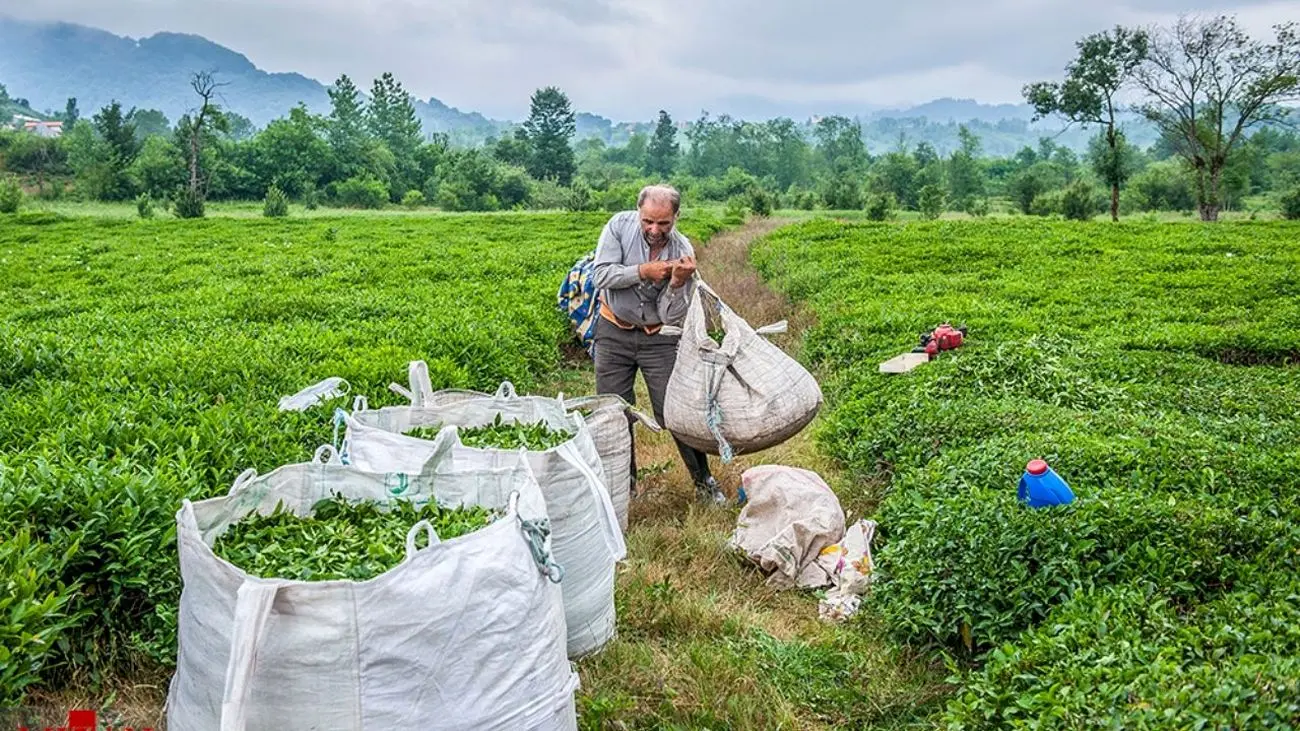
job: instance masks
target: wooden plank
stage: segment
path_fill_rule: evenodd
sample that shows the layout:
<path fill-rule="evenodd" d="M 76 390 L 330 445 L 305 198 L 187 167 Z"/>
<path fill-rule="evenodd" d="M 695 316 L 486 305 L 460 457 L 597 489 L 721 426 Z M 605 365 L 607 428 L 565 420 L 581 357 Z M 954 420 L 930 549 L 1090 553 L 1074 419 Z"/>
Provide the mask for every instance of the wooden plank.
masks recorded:
<path fill-rule="evenodd" d="M 897 356 L 880 364 L 879 369 L 881 373 L 885 373 L 894 374 L 907 372 L 930 360 L 927 353 L 915 353 L 909 352 Z"/>

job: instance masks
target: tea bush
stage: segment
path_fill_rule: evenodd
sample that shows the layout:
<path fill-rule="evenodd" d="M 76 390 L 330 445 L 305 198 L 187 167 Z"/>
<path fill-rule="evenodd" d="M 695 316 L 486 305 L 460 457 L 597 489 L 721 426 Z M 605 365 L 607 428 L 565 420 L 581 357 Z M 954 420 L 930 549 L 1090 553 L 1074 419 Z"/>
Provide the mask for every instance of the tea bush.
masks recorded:
<path fill-rule="evenodd" d="M 168 667 L 175 657 L 176 607 L 180 589 L 174 526 L 181 501 L 222 495 L 247 467 L 264 474 L 283 464 L 307 461 L 316 447 L 332 441 L 331 404 L 303 412 L 279 412 L 278 399 L 329 376 L 341 376 L 374 407 L 401 402 L 387 384 L 404 381 L 409 360 L 425 359 L 433 386 L 492 391 L 505 379 L 524 391 L 555 379 L 561 365 L 558 344 L 572 337 L 568 321 L 555 309 L 555 292 L 574 261 L 594 247 L 607 214 L 505 214 L 489 216 L 288 218 L 156 220 L 18 216 L 0 230 L 0 296 L 7 305 L 0 311 L 0 588 L 0 701 L 18 699 L 33 681 L 47 688 Z M 682 230 L 700 243 L 719 226 L 717 219 L 693 210 L 683 215 Z"/>
<path fill-rule="evenodd" d="M 1280 605 L 1295 600 L 1296 526 L 1300 518 L 1300 295 L 1300 228 L 1289 222 L 1227 224 L 1089 223 L 1027 219 L 1014 221 L 925 222 L 891 225 L 812 221 L 778 231 L 754 249 L 754 262 L 780 289 L 813 305 L 819 323 L 805 338 L 805 358 L 822 373 L 828 404 L 815 438 L 872 492 L 844 498 L 878 506 L 877 581 L 866 606 L 906 642 L 932 645 L 970 660 L 948 712 L 953 726 L 973 728 L 1046 725 L 1121 727 L 1224 725 L 1255 727 L 1295 715 L 1294 611 Z M 969 326 L 967 344 L 903 376 L 881 375 L 875 365 L 915 345 L 919 335 L 946 321 Z M 1016 486 L 1028 459 L 1044 457 L 1068 482 L 1078 498 L 1070 505 L 1033 511 L 1016 501 Z M 1217 658 L 1231 664 L 1217 686 L 1213 668 Z"/>

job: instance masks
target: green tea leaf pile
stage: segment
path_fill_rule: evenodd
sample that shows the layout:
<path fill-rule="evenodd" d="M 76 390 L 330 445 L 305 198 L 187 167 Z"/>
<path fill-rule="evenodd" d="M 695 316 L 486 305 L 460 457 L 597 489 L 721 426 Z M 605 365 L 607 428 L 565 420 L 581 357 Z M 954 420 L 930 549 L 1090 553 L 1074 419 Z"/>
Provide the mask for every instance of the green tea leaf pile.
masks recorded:
<path fill-rule="evenodd" d="M 349 580 L 367 580 L 394 568 L 404 559 L 406 537 L 411 527 L 421 520 L 429 520 L 439 538 L 445 541 L 483 528 L 499 516 L 482 507 L 444 508 L 432 502 L 419 507 L 407 500 L 381 504 L 373 501 L 353 502 L 337 495 L 315 503 L 312 516 L 300 517 L 278 505 L 272 514 L 252 516 L 230 527 L 214 544 L 214 552 L 254 576 L 306 581 Z M 417 537 L 417 546 L 424 547 L 426 539 L 423 532 Z"/>
<path fill-rule="evenodd" d="M 572 434 L 564 431 L 551 430 L 544 422 L 525 423 L 515 422 L 507 423 L 503 421 L 501 415 L 497 415 L 491 424 L 479 427 L 459 429 L 460 439 L 464 445 L 472 447 L 516 450 L 522 448 L 534 451 L 544 451 L 560 445 L 572 438 Z"/>

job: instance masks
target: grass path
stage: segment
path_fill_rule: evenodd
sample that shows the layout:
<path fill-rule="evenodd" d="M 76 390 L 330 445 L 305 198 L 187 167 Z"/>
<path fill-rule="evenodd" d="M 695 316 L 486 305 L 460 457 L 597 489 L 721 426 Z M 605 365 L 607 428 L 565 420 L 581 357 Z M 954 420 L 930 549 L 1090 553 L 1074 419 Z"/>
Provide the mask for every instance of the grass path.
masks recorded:
<path fill-rule="evenodd" d="M 740 508 L 713 508 L 695 504 L 693 487 L 668 434 L 637 429 L 637 459 L 644 478 L 630 509 L 627 560 L 621 566 L 616 590 L 619 636 L 598 655 L 581 660 L 580 725 L 585 729 L 766 729 L 895 728 L 921 723 L 946 691 L 941 670 L 897 649 L 868 615 L 842 626 L 828 625 L 817 618 L 817 597 L 811 592 L 781 592 L 767 586 L 762 575 L 734 556 L 726 547 Z M 717 235 L 697 249 L 701 275 L 736 312 L 756 327 L 786 318 L 791 327 L 773 340 L 788 352 L 797 352 L 802 334 L 813 321 L 811 315 L 766 286 L 747 259 L 751 243 L 789 220 L 755 218 L 742 227 Z M 786 443 L 723 466 L 715 456 L 709 460 L 725 491 L 734 499 L 742 471 L 757 464 L 778 463 L 815 470 L 838 491 L 851 521 L 872 501 L 867 491 L 845 483 L 833 464 L 820 455 L 811 443 L 812 425 Z M 560 387 L 567 393 L 594 391 L 594 377 L 589 361 L 580 363 Z M 642 380 L 637 381 L 637 405 L 649 414 L 650 403 Z"/>

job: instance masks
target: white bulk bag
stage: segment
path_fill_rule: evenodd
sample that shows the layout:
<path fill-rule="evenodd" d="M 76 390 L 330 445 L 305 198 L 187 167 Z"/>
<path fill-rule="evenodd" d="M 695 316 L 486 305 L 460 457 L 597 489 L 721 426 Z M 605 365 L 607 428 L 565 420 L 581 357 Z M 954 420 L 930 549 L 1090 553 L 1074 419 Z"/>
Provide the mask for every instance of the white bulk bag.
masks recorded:
<path fill-rule="evenodd" d="M 575 690 L 579 680 L 565 657 L 562 597 L 545 537 L 545 514 L 539 488 L 524 459 L 502 469 L 461 470 L 436 457 L 437 464 L 417 475 L 367 474 L 341 464 L 302 463 L 283 466 L 263 476 L 244 473 L 227 496 L 196 502 L 184 501 L 176 516 L 183 588 L 179 608 L 179 650 L 167 702 L 168 727 L 188 731 L 242 731 L 246 729 L 323 729 L 357 731 L 387 728 L 576 730 Z M 227 527 L 253 512 L 270 513 L 279 503 L 301 515 L 335 492 L 352 499 L 437 501 L 451 505 L 476 504 L 506 511 L 497 521 L 470 534 L 440 542 L 430 534 L 427 547 L 416 549 L 416 537 L 433 532 L 426 520 L 413 527 L 407 539 L 407 559 L 373 579 L 308 582 L 253 577 L 216 555 L 210 546 Z"/>
<path fill-rule="evenodd" d="M 612 393 L 564 399 L 565 408 L 571 411 L 581 408 L 589 409 L 592 413 L 583 417 L 589 428 L 602 464 L 604 479 L 622 531 L 627 531 L 630 493 L 634 477 L 631 472 L 634 445 L 626 414 L 630 414 L 634 420 L 657 432 L 662 430 L 661 426 L 650 417 L 634 408 L 619 396 Z M 456 389 L 433 390 L 429 377 L 427 363 L 418 360 L 410 362 L 408 369 L 409 389 L 393 382 L 388 388 L 409 399 L 411 407 L 430 408 L 477 398 L 488 398 L 490 394 L 470 390 Z M 364 406 L 366 402 L 362 400 L 357 404 Z"/>
<path fill-rule="evenodd" d="M 407 472 L 424 463 L 437 445 L 433 442 L 403 434 L 416 427 L 439 426 L 475 427 L 491 424 L 499 414 L 505 422 L 545 422 L 550 428 L 569 431 L 574 437 L 546 451 L 486 449 L 464 446 L 457 437 L 453 442 L 449 458 L 460 468 L 491 468 L 512 463 L 518 453 L 525 453 L 543 494 L 551 523 L 554 557 L 566 570 L 562 588 L 568 637 L 567 652 L 572 659 L 601 649 L 615 634 L 614 588 L 616 563 L 627 555 L 623 534 L 603 476 L 603 467 L 589 427 L 580 415 L 567 413 L 562 399 L 517 395 L 508 381 L 492 397 L 461 400 L 432 408 L 392 406 L 373 410 L 337 411 L 335 417 L 347 425 L 340 452 L 343 462 L 368 472 Z"/>
<path fill-rule="evenodd" d="M 635 409 L 620 396 L 612 394 L 601 394 L 564 400 L 565 408 L 572 411 L 582 408 L 590 410 L 590 414 L 582 417 L 589 428 L 602 464 L 604 477 L 621 527 L 626 532 L 631 489 L 634 477 L 632 470 L 634 444 L 628 420 L 628 413 L 636 421 L 657 432 L 663 428 L 647 415 Z"/>
<path fill-rule="evenodd" d="M 704 281 L 697 281 L 681 330 L 675 365 L 666 390 L 664 414 L 667 429 L 684 442 L 729 462 L 734 455 L 756 452 L 781 443 L 799 432 L 814 419 L 822 403 L 822 391 L 813 376 L 800 364 L 762 336 L 785 331 L 785 320 L 756 330 L 729 308 Z M 709 337 L 705 296 L 721 322 L 724 335 L 721 345 Z"/>

